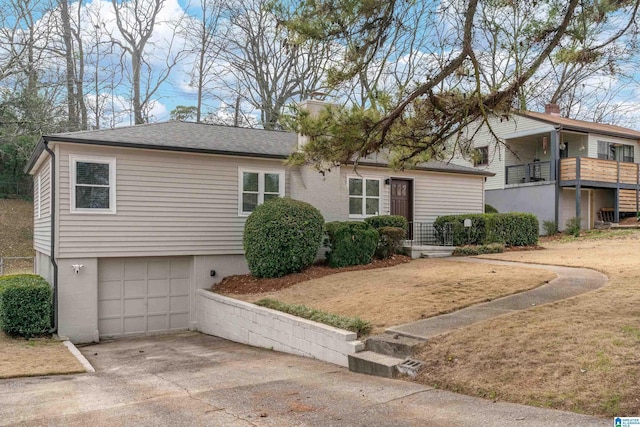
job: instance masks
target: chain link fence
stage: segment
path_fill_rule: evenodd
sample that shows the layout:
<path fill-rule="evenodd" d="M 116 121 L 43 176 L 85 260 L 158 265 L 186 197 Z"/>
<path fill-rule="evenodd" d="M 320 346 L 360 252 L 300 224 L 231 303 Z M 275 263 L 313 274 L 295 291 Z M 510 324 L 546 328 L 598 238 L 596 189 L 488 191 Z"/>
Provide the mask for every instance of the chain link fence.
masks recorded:
<path fill-rule="evenodd" d="M 33 185 L 32 178 L 29 176 L 20 178 L 12 179 L 0 179 L 0 198 L 7 197 L 13 197 L 31 199 L 33 198 Z"/>
<path fill-rule="evenodd" d="M 0 276 L 14 274 L 33 274 L 35 266 L 35 257 L 0 257 Z"/>

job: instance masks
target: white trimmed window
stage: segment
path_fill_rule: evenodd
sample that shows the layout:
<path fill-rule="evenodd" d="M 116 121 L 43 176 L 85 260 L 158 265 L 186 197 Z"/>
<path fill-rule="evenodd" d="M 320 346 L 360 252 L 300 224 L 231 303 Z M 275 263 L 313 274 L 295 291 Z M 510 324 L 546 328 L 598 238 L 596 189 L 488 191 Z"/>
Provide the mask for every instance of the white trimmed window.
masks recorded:
<path fill-rule="evenodd" d="M 116 213 L 116 158 L 84 157 L 70 155 L 70 162 L 71 187 L 70 192 L 70 209 L 72 213 Z"/>
<path fill-rule="evenodd" d="M 380 198 L 381 183 L 380 179 L 374 179 L 359 177 L 348 177 L 349 203 L 349 217 L 365 217 L 378 215 L 381 210 L 380 205 L 381 196 Z"/>
<path fill-rule="evenodd" d="M 273 198 L 284 197 L 285 193 L 285 176 L 284 171 L 239 170 L 239 201 L 238 212 L 240 216 L 247 216 L 259 205 Z"/>

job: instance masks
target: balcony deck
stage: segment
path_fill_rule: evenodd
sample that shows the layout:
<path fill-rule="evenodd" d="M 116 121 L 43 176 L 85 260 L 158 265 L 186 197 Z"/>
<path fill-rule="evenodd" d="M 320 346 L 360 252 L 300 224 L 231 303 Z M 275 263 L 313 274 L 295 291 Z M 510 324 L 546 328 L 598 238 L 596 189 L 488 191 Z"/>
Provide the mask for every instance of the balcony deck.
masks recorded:
<path fill-rule="evenodd" d="M 577 157 L 579 158 L 565 158 L 560 160 L 560 186 L 575 186 L 579 180 L 583 186 L 592 186 L 608 188 L 620 188 L 635 189 L 640 182 L 639 165 L 635 163 L 589 158 Z"/>

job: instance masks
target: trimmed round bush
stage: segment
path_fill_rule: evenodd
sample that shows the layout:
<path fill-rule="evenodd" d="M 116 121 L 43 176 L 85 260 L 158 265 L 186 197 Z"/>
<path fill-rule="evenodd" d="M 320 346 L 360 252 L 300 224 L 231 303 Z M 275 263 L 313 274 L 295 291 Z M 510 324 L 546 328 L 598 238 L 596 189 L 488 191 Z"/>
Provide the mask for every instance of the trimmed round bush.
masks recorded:
<path fill-rule="evenodd" d="M 257 207 L 247 219 L 244 230 L 243 244 L 248 265 L 251 274 L 257 277 L 279 277 L 292 273 L 300 271 L 314 262 L 322 241 L 324 220 L 320 212 L 310 204 L 288 198 L 275 198 Z"/>
<path fill-rule="evenodd" d="M 0 277 L 0 326 L 6 334 L 16 336 L 22 336 L 26 338 L 47 333 L 51 327 L 52 311 L 53 304 L 51 287 L 47 281 L 40 276 L 27 274 L 20 274 Z"/>
<path fill-rule="evenodd" d="M 327 254 L 327 258 L 330 266 L 336 268 L 354 265 L 361 265 L 371 263 L 374 254 L 378 245 L 379 235 L 378 231 L 364 222 L 331 222 L 326 225 L 327 234 L 329 235 L 329 242 L 330 250 Z"/>

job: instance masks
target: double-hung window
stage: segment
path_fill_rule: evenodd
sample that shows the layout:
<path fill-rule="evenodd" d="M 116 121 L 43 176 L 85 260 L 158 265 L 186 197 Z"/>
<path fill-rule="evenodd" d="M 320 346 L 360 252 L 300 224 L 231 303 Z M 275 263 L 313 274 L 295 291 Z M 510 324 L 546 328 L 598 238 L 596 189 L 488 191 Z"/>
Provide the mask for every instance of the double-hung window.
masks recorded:
<path fill-rule="evenodd" d="M 70 156 L 70 165 L 71 201 L 70 199 L 71 212 L 78 213 L 116 213 L 116 158 L 111 158 Z"/>
<path fill-rule="evenodd" d="M 374 179 L 359 177 L 348 177 L 349 203 L 349 215 L 352 217 L 364 217 L 378 215 L 380 211 L 380 191 L 381 187 L 380 183 L 380 179 Z"/>
<path fill-rule="evenodd" d="M 239 173 L 239 215 L 244 216 L 248 215 L 259 205 L 271 199 L 284 196 L 285 178 L 283 171 L 264 171 L 240 170 Z"/>
<path fill-rule="evenodd" d="M 482 146 L 484 147 L 480 147 L 476 148 L 476 150 L 473 162 L 475 167 L 476 166 L 483 166 L 488 165 L 489 161 L 489 155 L 488 146 Z"/>

